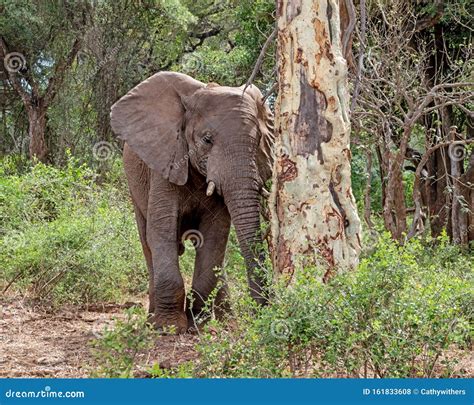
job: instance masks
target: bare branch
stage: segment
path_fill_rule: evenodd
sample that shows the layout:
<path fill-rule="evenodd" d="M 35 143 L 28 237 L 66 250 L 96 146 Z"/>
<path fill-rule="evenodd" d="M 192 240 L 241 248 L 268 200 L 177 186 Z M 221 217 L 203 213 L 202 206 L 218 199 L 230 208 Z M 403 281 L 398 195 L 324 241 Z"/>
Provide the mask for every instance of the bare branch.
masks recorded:
<path fill-rule="evenodd" d="M 346 59 L 348 58 L 348 53 L 350 50 L 350 39 L 356 24 L 355 8 L 352 0 L 345 0 L 345 5 L 349 19 L 348 25 L 344 31 L 342 41 L 342 46 L 343 54 Z"/>
<path fill-rule="evenodd" d="M 78 36 L 74 41 L 72 46 L 67 56 L 56 64 L 53 75 L 49 80 L 47 88 L 44 97 L 44 105 L 48 106 L 54 98 L 65 77 L 65 75 L 68 69 L 72 64 L 76 56 L 80 49 L 82 40 Z"/>
<path fill-rule="evenodd" d="M 263 62 L 267 49 L 276 36 L 278 31 L 277 27 L 276 26 L 270 35 L 266 40 L 262 48 L 251 75 L 247 82 L 246 83 L 243 90 L 243 94 L 244 94 L 246 90 L 253 82 Z"/>
<path fill-rule="evenodd" d="M 355 110 L 358 96 L 360 91 L 360 83 L 361 77 L 364 61 L 365 45 L 366 37 L 366 7 L 365 0 L 360 0 L 360 17 L 361 25 L 359 39 L 359 51 L 358 62 L 354 86 L 354 90 L 351 102 L 351 113 Z"/>
<path fill-rule="evenodd" d="M 278 83 L 274 83 L 270 89 L 264 95 L 262 101 L 265 102 L 268 98 L 270 96 L 276 91 L 278 87 Z"/>

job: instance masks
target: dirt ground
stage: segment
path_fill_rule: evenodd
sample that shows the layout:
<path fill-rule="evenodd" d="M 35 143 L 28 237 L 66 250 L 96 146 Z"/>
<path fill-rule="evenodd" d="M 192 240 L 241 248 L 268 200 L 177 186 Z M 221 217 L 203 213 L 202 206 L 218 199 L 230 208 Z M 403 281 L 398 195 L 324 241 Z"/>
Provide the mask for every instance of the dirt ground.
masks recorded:
<path fill-rule="evenodd" d="M 89 376 L 93 360 L 90 342 L 98 336 L 105 326 L 113 323 L 113 318 L 122 318 L 124 308 L 141 302 L 128 303 L 124 305 L 98 305 L 87 307 L 71 307 L 53 311 L 43 306 L 38 306 L 19 297 L 0 298 L 0 377 L 47 378 L 85 378 Z M 157 362 L 164 367 L 173 367 L 182 362 L 195 359 L 197 355 L 194 348 L 198 337 L 192 335 L 162 336 L 158 338 L 155 347 L 139 363 L 152 365 Z"/>
<path fill-rule="evenodd" d="M 0 297 L 0 377 L 47 378 L 87 378 L 90 374 L 94 362 L 91 352 L 91 341 L 98 337 L 105 326 L 113 324 L 113 318 L 123 318 L 124 309 L 133 305 L 143 305 L 145 301 L 137 300 L 122 305 L 112 304 L 97 305 L 86 307 L 71 307 L 53 311 L 48 307 L 37 305 L 19 296 Z M 195 335 L 186 334 L 178 336 L 161 336 L 157 338 L 154 348 L 140 356 L 137 376 L 146 377 L 145 369 L 156 363 L 165 368 L 173 368 L 183 362 L 197 360 L 198 356 L 195 346 L 199 338 Z M 443 358 L 455 358 L 459 361 L 450 377 L 474 377 L 474 354 L 457 350 L 453 350 L 443 355 L 433 373 L 433 377 L 439 377 L 444 375 L 441 365 Z M 328 377 L 349 377 L 338 375 L 328 375 Z"/>

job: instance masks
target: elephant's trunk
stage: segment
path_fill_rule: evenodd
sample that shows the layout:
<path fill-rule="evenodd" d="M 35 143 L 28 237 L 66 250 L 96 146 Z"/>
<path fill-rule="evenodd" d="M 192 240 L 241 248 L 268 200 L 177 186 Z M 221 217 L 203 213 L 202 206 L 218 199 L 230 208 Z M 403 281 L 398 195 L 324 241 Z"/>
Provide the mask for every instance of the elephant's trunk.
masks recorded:
<path fill-rule="evenodd" d="M 231 184 L 224 193 L 224 197 L 235 229 L 240 246 L 242 255 L 245 260 L 247 271 L 249 287 L 251 296 L 259 303 L 265 303 L 266 301 L 264 290 L 265 279 L 262 265 L 264 260 L 262 241 L 260 226 L 260 201 L 258 189 L 258 184 L 253 173 L 246 168 L 238 168 L 238 178 L 234 175 Z"/>

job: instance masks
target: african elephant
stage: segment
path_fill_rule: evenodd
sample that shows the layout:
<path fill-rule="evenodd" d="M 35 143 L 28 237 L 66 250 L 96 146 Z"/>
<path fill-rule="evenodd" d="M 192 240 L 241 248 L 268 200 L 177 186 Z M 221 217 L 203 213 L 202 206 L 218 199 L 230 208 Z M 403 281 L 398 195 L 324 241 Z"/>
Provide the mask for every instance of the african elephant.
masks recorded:
<path fill-rule="evenodd" d="M 242 254 L 245 260 L 250 291 L 253 298 L 260 303 L 265 303 L 264 282 L 260 264 L 263 257 L 260 231 L 260 196 L 264 182 L 271 176 L 273 135 L 271 112 L 262 100 L 262 93 L 254 86 L 249 86 L 244 93 L 242 88 L 220 86 L 214 83 L 207 85 L 184 74 L 161 71 L 139 84 L 111 107 L 111 125 L 115 134 L 125 142 L 123 156 L 125 170 L 132 199 L 140 237 L 149 272 L 149 304 L 150 318 L 157 328 L 174 326 L 179 334 L 186 331 L 221 278 L 215 271 L 223 262 L 231 221 L 234 225 Z M 197 238 L 195 265 L 192 283 L 192 299 L 186 304 L 184 283 L 180 273 L 178 256 L 184 252 L 183 237 Z M 224 279 L 215 299 L 215 305 L 225 302 L 227 289 Z"/>

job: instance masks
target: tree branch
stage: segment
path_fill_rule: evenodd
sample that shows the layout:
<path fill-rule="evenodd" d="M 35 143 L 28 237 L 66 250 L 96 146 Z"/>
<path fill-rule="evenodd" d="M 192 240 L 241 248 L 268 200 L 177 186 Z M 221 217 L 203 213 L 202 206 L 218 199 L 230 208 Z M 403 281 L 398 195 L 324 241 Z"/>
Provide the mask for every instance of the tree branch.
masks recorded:
<path fill-rule="evenodd" d="M 246 83 L 243 90 L 243 94 L 244 94 L 246 89 L 252 84 L 263 62 L 267 49 L 272 41 L 274 40 L 276 36 L 278 31 L 279 30 L 276 26 L 270 35 L 266 40 L 262 48 L 251 75 L 247 82 Z"/>
<path fill-rule="evenodd" d="M 5 69 L 8 79 L 11 84 L 13 88 L 18 94 L 21 98 L 23 102 L 25 107 L 27 110 L 31 109 L 32 100 L 31 96 L 22 86 L 19 78 L 14 70 Z M 8 52 L 9 54 L 8 49 L 3 37 L 0 37 L 0 58 L 3 63 Z M 27 81 L 26 77 L 24 80 L 28 82 L 33 89 L 33 85 Z"/>
<path fill-rule="evenodd" d="M 360 91 L 360 83 L 364 60 L 365 47 L 366 31 L 366 7 L 365 0 L 360 0 L 360 24 L 361 24 L 359 40 L 359 49 L 358 62 L 355 80 L 354 86 L 354 90 L 351 102 L 351 113 L 355 110 L 358 96 Z"/>
<path fill-rule="evenodd" d="M 67 57 L 59 61 L 55 66 L 53 76 L 49 79 L 47 88 L 45 93 L 43 97 L 45 107 L 49 106 L 52 101 L 56 95 L 59 88 L 63 81 L 64 81 L 65 75 L 68 69 L 72 64 L 77 54 L 81 47 L 82 39 L 76 38 L 73 43 L 72 47 L 67 56 Z"/>
<path fill-rule="evenodd" d="M 343 54 L 347 61 L 349 54 L 351 44 L 350 43 L 351 36 L 355 27 L 356 23 L 355 7 L 352 0 L 345 0 L 345 6 L 349 19 L 348 24 L 346 28 L 343 33 L 342 45 Z"/>

